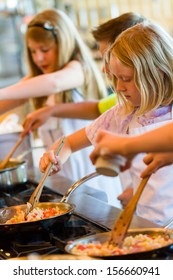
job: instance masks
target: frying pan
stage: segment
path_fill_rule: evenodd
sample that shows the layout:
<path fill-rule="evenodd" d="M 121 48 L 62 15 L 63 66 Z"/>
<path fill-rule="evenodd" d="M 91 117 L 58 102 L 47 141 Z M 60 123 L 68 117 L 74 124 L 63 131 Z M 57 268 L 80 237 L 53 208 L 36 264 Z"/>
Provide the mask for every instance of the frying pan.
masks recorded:
<path fill-rule="evenodd" d="M 124 255 L 109 256 L 97 257 L 99 258 L 107 260 L 132 260 L 136 259 L 140 260 L 149 259 L 166 259 L 173 255 L 173 230 L 169 229 L 161 228 L 145 228 L 141 229 L 129 229 L 127 233 L 127 236 L 132 235 L 130 236 L 134 236 L 138 234 L 147 234 L 153 236 L 155 236 L 160 235 L 165 236 L 165 235 L 172 239 L 172 243 L 166 246 L 151 250 L 140 252 L 132 253 Z M 69 244 L 68 243 L 65 247 L 65 251 L 70 254 L 74 254 L 72 252 L 72 248 L 79 243 L 86 244 L 93 242 L 98 242 L 98 241 L 102 244 L 110 239 L 111 233 L 112 232 L 105 232 L 78 239 L 75 240 Z M 82 251 L 81 254 L 82 256 Z"/>
<path fill-rule="evenodd" d="M 64 214 L 58 215 L 44 219 L 35 221 L 28 222 L 24 222 L 12 224 L 5 224 L 7 220 L 11 218 L 21 210 L 26 211 L 27 207 L 26 203 L 22 205 L 17 205 L 0 209 L 0 237 L 2 233 L 3 234 L 7 234 L 12 235 L 21 232 L 35 231 L 38 229 L 42 228 L 48 231 L 54 227 L 58 226 L 62 226 L 62 224 L 68 220 L 75 209 L 75 205 L 67 202 L 68 199 L 71 194 L 82 184 L 90 179 L 100 175 L 95 172 L 94 172 L 80 179 L 76 182 L 70 187 L 62 198 L 60 202 L 39 202 L 38 207 L 45 209 L 49 207 L 54 207 L 58 206 L 60 209 L 65 211 Z"/>
<path fill-rule="evenodd" d="M 49 231 L 52 228 L 67 221 L 70 217 L 70 215 L 74 212 L 75 208 L 75 205 L 64 202 L 42 202 L 38 204 L 38 207 L 44 209 L 51 207 L 59 207 L 59 209 L 64 211 L 64 213 L 60 215 L 58 215 L 44 219 L 29 222 L 29 221 L 25 222 L 10 224 L 5 224 L 7 220 L 8 220 L 18 213 L 20 211 L 26 211 L 27 204 L 13 206 L 5 208 L 0 209 L 0 235 L 3 234 L 7 234 L 9 235 L 29 231 L 35 231 L 41 228 L 42 228 Z"/>

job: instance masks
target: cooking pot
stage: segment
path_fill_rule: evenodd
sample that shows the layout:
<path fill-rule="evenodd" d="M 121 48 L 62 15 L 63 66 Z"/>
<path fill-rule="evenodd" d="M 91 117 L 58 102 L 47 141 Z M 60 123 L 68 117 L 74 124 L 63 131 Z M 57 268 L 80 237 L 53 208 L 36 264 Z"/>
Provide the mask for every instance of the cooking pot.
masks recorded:
<path fill-rule="evenodd" d="M 21 152 L 16 158 L 11 158 L 6 168 L 2 169 L 0 169 L 0 189 L 3 187 L 10 189 L 10 187 L 14 187 L 16 185 L 26 183 L 28 179 L 27 174 L 27 168 L 29 163 L 29 165 L 33 162 L 30 162 L 29 158 L 27 158 L 25 157 L 29 154 L 34 150 L 37 149 L 44 148 L 44 146 L 41 146 L 37 147 L 30 147 L 30 148 L 26 150 Z M 26 159 L 27 160 L 23 160 L 23 158 L 26 158 Z"/>
<path fill-rule="evenodd" d="M 17 150 L 14 154 L 14 158 L 11 158 L 6 168 L 0 170 L 0 189 L 6 187 L 4 188 L 8 187 L 9 190 L 11 187 L 21 183 L 25 183 L 27 180 L 27 165 L 33 164 L 32 157 L 33 156 L 30 156 L 24 160 L 23 161 L 22 156 L 20 160 L 17 159 L 17 156 L 19 156 L 23 154 L 25 157 L 24 151 L 30 151 L 26 154 L 30 153 L 31 149 L 30 139 L 29 135 L 26 135 L 25 138 L 20 145 Z M 20 136 L 20 133 L 8 133 L 6 134 L 2 134 L 0 135 L 0 139 L 1 147 L 3 147 L 0 152 L 0 158 L 2 159 L 6 157 L 6 155 L 7 151 L 11 150 L 14 146 L 18 140 Z"/>
<path fill-rule="evenodd" d="M 137 252 L 121 255 L 97 257 L 99 258 L 107 260 L 114 260 L 112 259 L 119 260 L 132 260 L 136 259 L 140 260 L 149 259 L 164 259 L 169 258 L 172 254 L 173 256 L 173 230 L 169 229 L 161 228 L 145 228 L 141 229 L 129 229 L 127 233 L 127 236 L 132 235 L 130 236 L 134 236 L 138 234 L 145 234 L 153 236 L 153 235 L 157 236 L 158 235 L 167 236 L 172 239 L 172 243 L 166 246 L 151 250 L 141 252 Z M 65 247 L 65 251 L 68 253 L 73 254 L 72 251 L 73 247 L 80 243 L 85 244 L 99 242 L 102 244 L 110 239 L 110 236 L 111 232 L 105 232 L 78 239 L 75 240 L 69 244 L 68 243 Z M 82 255 L 82 252 L 78 255 Z"/>
<path fill-rule="evenodd" d="M 75 205 L 70 203 L 66 203 L 72 193 L 82 184 L 90 179 L 100 175 L 98 173 L 94 172 L 80 179 L 71 186 L 67 191 L 60 201 L 61 202 L 42 202 L 38 204 L 38 207 L 41 208 L 45 209 L 49 207 L 54 207 L 58 206 L 60 209 L 65 211 L 64 214 L 58 215 L 44 219 L 28 222 L 30 221 L 12 224 L 5 224 L 7 220 L 9 220 L 21 210 L 26 211 L 27 206 L 26 204 L 22 205 L 19 205 L 3 208 L 0 209 L 0 235 L 3 234 L 11 234 L 31 231 L 35 231 L 40 228 L 44 228 L 44 229 L 49 231 L 53 227 L 61 225 L 69 219 L 71 214 L 73 213 L 75 209 Z"/>
<path fill-rule="evenodd" d="M 0 189 L 4 187 L 8 187 L 16 185 L 21 183 L 25 183 L 27 180 L 27 162 L 23 160 L 10 159 L 8 164 L 6 168 L 0 170 Z"/>
<path fill-rule="evenodd" d="M 0 153 L 0 159 L 2 160 L 6 157 L 8 152 L 11 151 L 14 146 L 19 139 L 21 133 L 15 132 L 12 133 L 0 134 L 0 148 L 1 146 Z M 31 145 L 32 135 L 25 135 L 25 136 L 22 142 L 17 149 L 12 157 L 12 158 L 19 159 L 17 158 L 21 155 L 23 155 L 24 152 L 32 149 L 33 145 Z M 31 167 L 33 166 L 33 157 L 32 153 L 29 152 L 29 153 L 24 154 L 23 158 L 22 156 L 22 161 L 24 159 L 28 162 L 28 166 Z M 24 157 L 25 155 L 25 159 Z"/>

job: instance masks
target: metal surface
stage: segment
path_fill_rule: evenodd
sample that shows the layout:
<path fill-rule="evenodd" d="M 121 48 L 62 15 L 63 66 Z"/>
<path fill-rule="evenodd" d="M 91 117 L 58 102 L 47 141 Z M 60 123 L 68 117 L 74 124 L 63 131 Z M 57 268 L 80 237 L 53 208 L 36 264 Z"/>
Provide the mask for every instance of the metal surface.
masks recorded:
<path fill-rule="evenodd" d="M 17 184 L 24 183 L 27 181 L 27 162 L 25 161 L 18 161 L 11 159 L 9 161 L 10 166 L 11 165 L 13 166 L 9 167 L 8 166 L 4 169 L 0 170 L 0 189 L 4 187 L 8 187 L 13 186 Z"/>
<path fill-rule="evenodd" d="M 66 202 L 69 197 L 79 186 L 85 182 L 87 182 L 87 181 L 100 175 L 101 174 L 96 173 L 98 172 L 93 172 L 95 173 L 92 173 L 80 179 L 71 186 L 64 195 L 61 200 L 61 202 Z"/>
<path fill-rule="evenodd" d="M 168 221 L 166 224 L 165 223 L 163 227 L 166 229 L 171 228 L 172 228 L 173 224 L 173 217 L 169 220 Z"/>
<path fill-rule="evenodd" d="M 127 235 L 134 236 L 138 234 L 145 234 L 153 236 L 154 235 L 160 235 L 165 236 L 165 235 L 172 239 L 172 243 L 166 246 L 151 250 L 140 252 L 121 255 L 107 256 L 100 257 L 98 258 L 107 259 L 133 259 L 158 259 L 162 259 L 167 258 L 171 253 L 173 256 L 173 230 L 171 230 L 160 228 L 161 229 L 155 228 L 147 228 L 145 229 L 132 229 L 128 230 Z M 89 237 L 80 238 L 72 242 L 65 247 L 65 251 L 70 254 L 74 254 L 72 252 L 73 247 L 80 243 L 85 244 L 99 242 L 102 244 L 110 240 L 111 232 L 107 232 L 105 233 L 101 233 L 89 236 Z M 81 254 L 78 255 L 82 255 L 82 251 L 81 250 Z"/>

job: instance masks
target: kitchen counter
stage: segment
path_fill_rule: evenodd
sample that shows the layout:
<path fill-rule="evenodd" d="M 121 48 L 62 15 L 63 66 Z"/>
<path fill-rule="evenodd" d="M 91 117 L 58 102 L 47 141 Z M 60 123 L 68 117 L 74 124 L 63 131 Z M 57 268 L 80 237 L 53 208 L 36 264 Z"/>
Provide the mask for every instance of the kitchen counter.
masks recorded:
<path fill-rule="evenodd" d="M 88 186 L 86 182 L 80 186 L 69 196 L 68 201 L 76 205 L 76 212 L 85 217 L 90 219 L 90 220 L 102 225 L 111 230 L 116 219 L 120 215 L 121 209 L 114 207 L 110 205 L 106 202 L 106 197 L 105 193 L 95 189 Z M 59 175 L 60 174 L 55 174 L 55 175 L 48 177 L 46 180 L 45 186 L 49 188 L 62 195 L 64 195 L 67 190 L 72 186 L 74 182 L 66 178 Z M 130 228 L 148 228 L 159 227 L 159 226 L 149 221 L 139 217 L 134 216 L 131 223 Z M 28 170 L 28 179 L 36 182 L 39 182 L 42 176 L 42 174 L 39 169 L 34 167 L 34 169 L 30 168 Z M 97 178 L 93 179 L 96 180 Z"/>

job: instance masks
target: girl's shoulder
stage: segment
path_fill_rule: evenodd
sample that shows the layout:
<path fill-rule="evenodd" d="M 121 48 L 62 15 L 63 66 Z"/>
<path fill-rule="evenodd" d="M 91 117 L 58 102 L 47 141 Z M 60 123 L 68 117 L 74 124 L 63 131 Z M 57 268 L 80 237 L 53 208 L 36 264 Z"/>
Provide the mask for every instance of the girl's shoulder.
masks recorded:
<path fill-rule="evenodd" d="M 95 127 L 96 128 L 100 127 L 106 129 L 113 126 L 115 127 L 119 126 L 119 123 L 121 123 L 123 118 L 123 111 L 124 111 L 122 106 L 118 104 L 117 104 L 105 112 L 101 115 L 88 126 L 89 128 L 90 129 Z"/>
<path fill-rule="evenodd" d="M 111 119 L 113 118 L 117 120 L 123 119 L 127 117 L 125 113 L 124 106 L 120 104 L 116 104 L 102 114 L 98 119 Z"/>

